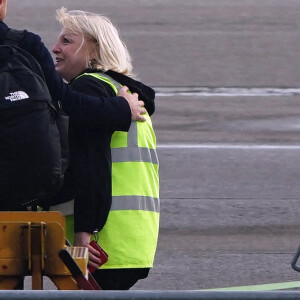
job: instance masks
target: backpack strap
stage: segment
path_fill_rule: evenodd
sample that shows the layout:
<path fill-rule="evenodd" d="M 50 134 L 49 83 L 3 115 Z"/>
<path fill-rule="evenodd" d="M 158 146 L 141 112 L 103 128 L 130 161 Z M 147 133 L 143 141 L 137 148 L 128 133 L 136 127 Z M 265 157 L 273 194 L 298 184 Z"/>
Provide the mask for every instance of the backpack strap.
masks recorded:
<path fill-rule="evenodd" d="M 25 34 L 25 30 L 18 30 L 9 28 L 7 32 L 4 40 L 4 44 L 9 45 L 15 45 L 17 46 L 19 42 L 23 39 Z"/>

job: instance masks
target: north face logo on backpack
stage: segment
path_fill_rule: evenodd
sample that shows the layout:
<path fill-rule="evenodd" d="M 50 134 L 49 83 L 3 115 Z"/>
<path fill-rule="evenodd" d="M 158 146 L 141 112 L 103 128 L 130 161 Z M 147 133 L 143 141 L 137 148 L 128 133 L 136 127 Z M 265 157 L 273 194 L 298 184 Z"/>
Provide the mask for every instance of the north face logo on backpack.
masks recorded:
<path fill-rule="evenodd" d="M 23 91 L 18 91 L 10 93 L 10 96 L 5 97 L 6 100 L 15 101 L 21 100 L 29 98 L 29 96 Z"/>

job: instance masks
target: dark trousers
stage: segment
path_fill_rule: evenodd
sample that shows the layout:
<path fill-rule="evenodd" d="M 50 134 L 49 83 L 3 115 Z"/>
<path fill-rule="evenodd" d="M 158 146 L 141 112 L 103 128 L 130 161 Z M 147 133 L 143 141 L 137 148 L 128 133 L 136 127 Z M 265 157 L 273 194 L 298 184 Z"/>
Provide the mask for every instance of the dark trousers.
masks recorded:
<path fill-rule="evenodd" d="M 147 277 L 150 269 L 148 268 L 137 268 L 135 269 L 99 269 L 92 273 L 93 276 L 99 285 L 103 290 L 127 290 L 131 288 L 138 280 L 143 279 Z"/>

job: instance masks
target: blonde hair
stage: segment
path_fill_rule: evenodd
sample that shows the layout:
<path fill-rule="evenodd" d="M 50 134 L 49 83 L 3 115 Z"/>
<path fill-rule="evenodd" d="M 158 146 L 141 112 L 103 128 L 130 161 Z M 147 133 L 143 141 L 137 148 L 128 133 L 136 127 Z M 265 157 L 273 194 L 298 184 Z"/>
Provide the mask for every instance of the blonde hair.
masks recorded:
<path fill-rule="evenodd" d="M 128 76 L 133 77 L 131 58 L 126 46 L 120 38 L 118 31 L 108 18 L 97 14 L 80 11 L 68 11 L 63 7 L 57 11 L 57 20 L 59 21 L 63 28 L 68 29 L 74 32 L 82 33 L 87 42 L 87 45 L 90 53 L 94 53 L 95 57 L 94 59 L 88 62 L 88 67 L 92 67 L 94 69 L 106 71 L 111 70 L 121 73 Z"/>

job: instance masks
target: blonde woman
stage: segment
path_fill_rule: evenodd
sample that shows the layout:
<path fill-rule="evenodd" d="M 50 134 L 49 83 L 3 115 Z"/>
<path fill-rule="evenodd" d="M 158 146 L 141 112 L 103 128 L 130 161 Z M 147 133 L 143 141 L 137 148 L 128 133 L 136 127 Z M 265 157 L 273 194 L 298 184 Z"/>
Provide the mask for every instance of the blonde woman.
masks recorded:
<path fill-rule="evenodd" d="M 149 114 L 146 114 L 146 122 L 133 122 L 128 133 L 117 132 L 108 126 L 98 129 L 86 127 L 70 117 L 70 166 L 67 173 L 64 188 L 55 200 L 62 204 L 51 209 L 65 210 L 69 230 L 68 236 L 71 241 L 75 233 L 74 244 L 89 247 L 89 266 L 97 269 L 100 263 L 97 253 L 89 244 L 92 234 L 97 231 L 97 241 L 109 255 L 108 262 L 92 273 L 102 289 L 130 289 L 139 279 L 146 278 L 153 263 L 157 242 L 159 222 L 159 197 L 158 164 L 156 152 L 156 140 Z M 69 12 L 63 8 L 57 11 L 57 18 L 63 28 L 52 51 L 55 55 L 56 70 L 70 85 L 72 89 L 90 95 L 99 95 L 109 97 L 115 97 L 122 85 L 128 86 L 129 90 L 136 93 L 143 99 L 150 114 L 154 112 L 154 91 L 133 78 L 131 58 L 115 27 L 106 17 L 80 11 Z"/>

